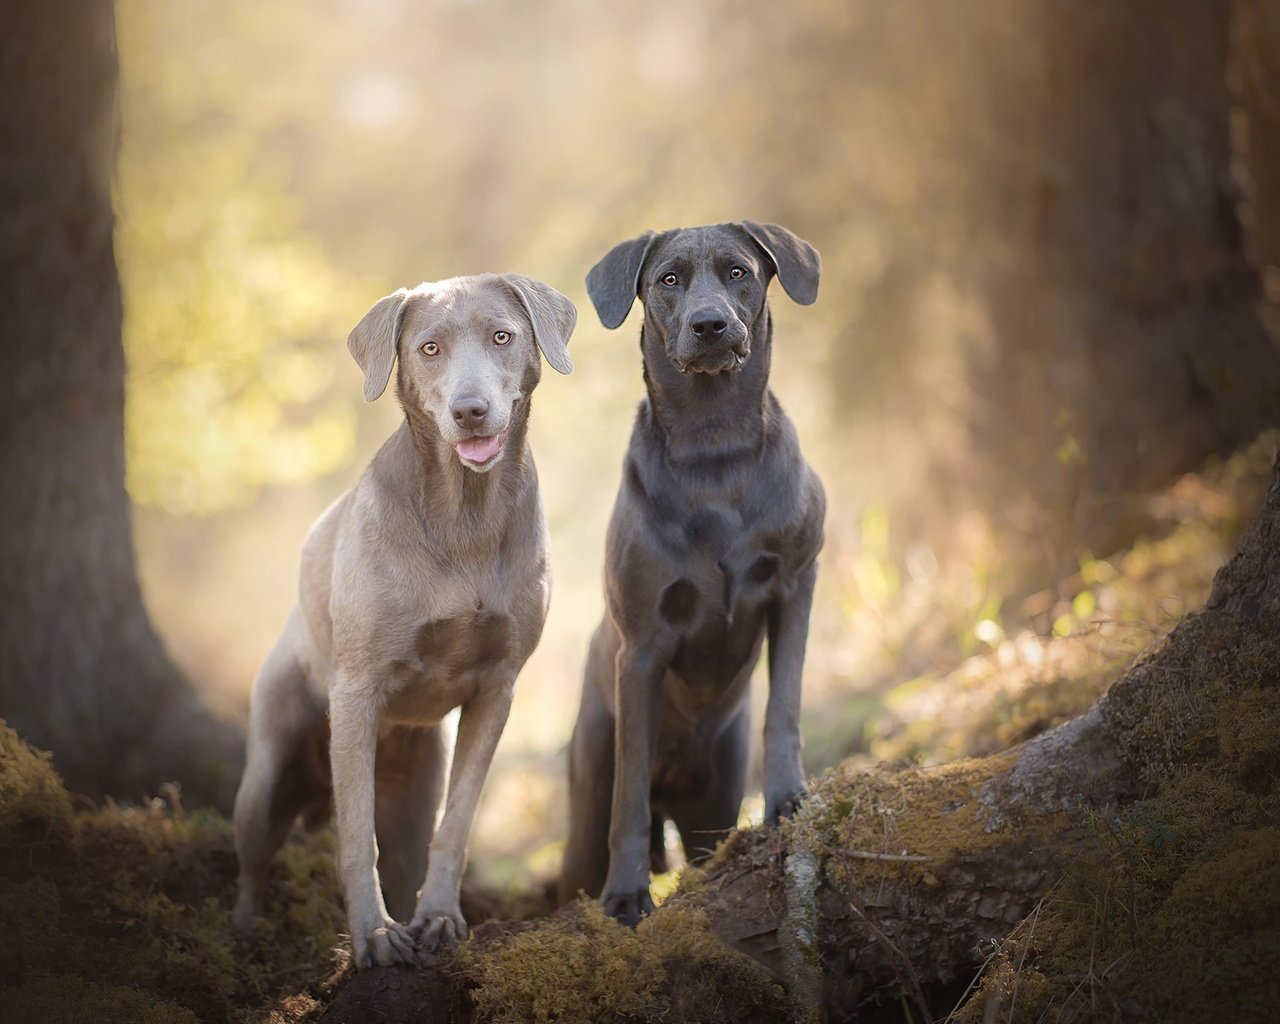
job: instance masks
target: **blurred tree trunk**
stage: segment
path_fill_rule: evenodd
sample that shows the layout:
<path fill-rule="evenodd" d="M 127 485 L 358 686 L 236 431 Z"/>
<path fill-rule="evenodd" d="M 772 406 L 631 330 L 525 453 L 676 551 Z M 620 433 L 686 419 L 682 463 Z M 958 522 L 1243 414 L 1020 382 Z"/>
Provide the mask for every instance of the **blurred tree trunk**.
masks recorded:
<path fill-rule="evenodd" d="M 177 779 L 192 797 L 227 803 L 239 764 L 237 732 L 207 716 L 158 640 L 142 604 L 135 566 L 129 501 L 124 486 L 123 420 L 125 364 L 121 338 L 121 296 L 114 257 L 111 188 L 117 137 L 115 97 L 117 71 L 113 6 L 100 0 L 20 0 L 7 6 L 0 58 L 4 100 L 0 120 L 0 308 L 3 313 L 3 371 L 0 375 L 0 474 L 5 498 L 0 506 L 0 713 L 31 743 L 53 751 L 56 764 L 73 790 L 131 797 Z"/>
<path fill-rule="evenodd" d="M 1054 575 L 1069 567 L 1081 542 L 1107 547 L 1122 539 L 1133 501 L 1215 455 L 1229 453 L 1280 418 L 1280 345 L 1268 337 L 1258 313 L 1259 275 L 1247 257 L 1240 217 L 1241 192 L 1233 168 L 1228 70 L 1232 36 L 1233 5 L 1192 0 L 1142 0 L 1121 4 L 1037 2 L 1019 4 L 1027 48 L 992 56 L 988 73 L 1006 144 L 986 160 L 974 195 L 975 226 L 999 245 L 991 259 L 972 261 L 995 331 L 995 348 L 976 368 L 975 439 L 995 508 L 1017 532 L 1035 537 Z M 1260 36 L 1236 34 L 1237 60 L 1256 70 L 1266 42 Z M 1275 146 L 1263 131 L 1257 146 Z"/>
<path fill-rule="evenodd" d="M 1233 141 L 1245 194 L 1243 217 L 1251 260 L 1262 274 L 1264 299 L 1261 311 L 1273 338 L 1280 341 L 1280 0 L 1236 0 L 1230 80 L 1239 115 L 1233 119 Z"/>

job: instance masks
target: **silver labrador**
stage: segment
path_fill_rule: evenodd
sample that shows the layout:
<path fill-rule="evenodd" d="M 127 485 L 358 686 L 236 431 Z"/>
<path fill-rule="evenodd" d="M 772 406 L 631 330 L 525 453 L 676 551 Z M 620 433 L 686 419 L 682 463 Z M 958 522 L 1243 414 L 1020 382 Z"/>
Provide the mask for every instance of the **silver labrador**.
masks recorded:
<path fill-rule="evenodd" d="M 458 899 L 469 835 L 481 788 L 506 720 L 517 674 L 539 640 L 550 596 L 546 528 L 527 433 L 530 397 L 541 376 L 540 352 L 559 373 L 571 372 L 567 348 L 577 311 L 565 297 L 541 282 L 510 274 L 458 278 L 398 291 L 376 302 L 349 336 L 349 350 L 364 371 L 366 401 L 383 394 L 397 359 L 396 391 L 406 418 L 361 476 L 315 523 L 302 552 L 298 603 L 256 681 L 252 696 L 248 760 L 233 814 L 240 873 L 234 924 L 247 932 L 261 895 L 268 864 L 298 815 L 323 819 L 334 797 L 340 866 L 356 966 L 413 961 L 415 937 L 430 947 L 467 934 Z M 444 815 L 434 828 L 446 774 L 446 746 L 438 724 L 455 707 L 461 711 Z"/>

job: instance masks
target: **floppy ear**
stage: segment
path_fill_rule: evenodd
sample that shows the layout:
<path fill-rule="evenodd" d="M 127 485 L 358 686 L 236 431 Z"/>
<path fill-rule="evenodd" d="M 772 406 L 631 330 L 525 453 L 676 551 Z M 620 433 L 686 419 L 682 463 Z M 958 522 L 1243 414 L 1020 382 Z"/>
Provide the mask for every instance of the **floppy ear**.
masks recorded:
<path fill-rule="evenodd" d="M 376 400 L 384 391 L 388 383 L 396 352 L 396 345 L 404 302 L 409 293 L 408 289 L 402 288 L 376 302 L 350 333 L 348 339 L 349 351 L 364 372 L 365 377 L 363 394 L 367 403 Z"/>
<path fill-rule="evenodd" d="M 529 317 L 532 324 L 536 343 L 546 361 L 561 374 L 571 374 L 573 366 L 567 351 L 567 344 L 577 321 L 577 309 L 568 298 L 544 283 L 519 274 L 509 273 L 502 276 L 512 287 Z"/>
<path fill-rule="evenodd" d="M 646 231 L 642 235 L 617 245 L 591 269 L 586 280 L 589 295 L 604 326 L 610 329 L 618 328 L 625 320 L 638 293 L 639 275 L 654 236 L 653 231 Z"/>
<path fill-rule="evenodd" d="M 760 246 L 773 263 L 779 280 L 787 293 L 795 302 L 805 305 L 812 304 L 817 298 L 821 268 L 821 258 L 817 250 L 786 228 L 776 225 L 744 221 L 740 224 Z"/>

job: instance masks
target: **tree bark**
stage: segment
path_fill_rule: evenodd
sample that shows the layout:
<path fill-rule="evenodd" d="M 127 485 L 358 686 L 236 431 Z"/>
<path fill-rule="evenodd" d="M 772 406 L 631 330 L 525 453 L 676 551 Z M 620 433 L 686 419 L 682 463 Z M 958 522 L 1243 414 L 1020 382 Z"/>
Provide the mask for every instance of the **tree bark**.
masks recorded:
<path fill-rule="evenodd" d="M 123 417 L 125 365 L 121 337 L 122 303 L 113 250 L 113 215 L 110 192 L 117 140 L 115 96 L 117 71 L 112 4 L 93 0 L 21 0 L 6 6 L 6 27 L 0 47 L 0 88 L 5 98 L 0 119 L 0 193 L 5 214 L 0 222 L 0 305 L 3 315 L 3 371 L 0 375 L 0 473 L 5 497 L 0 509 L 0 587 L 6 604 L 0 620 L 0 711 L 27 740 L 54 753 L 58 768 L 74 791 L 132 797 L 176 779 L 193 798 L 228 803 L 238 766 L 238 733 L 207 715 L 159 642 L 142 604 L 135 566 L 129 501 L 124 486 Z"/>
<path fill-rule="evenodd" d="M 991 257 L 972 262 L 996 332 L 995 350 L 974 368 L 975 450 L 985 453 L 988 493 L 997 496 L 996 514 L 1070 563 L 1082 542 L 1108 548 L 1129 534 L 1132 499 L 1237 448 L 1280 419 L 1280 348 L 1268 338 L 1258 318 L 1259 276 L 1247 258 L 1230 131 L 1233 110 L 1228 88 L 1232 4 L 1142 0 L 1126 4 L 1034 3 L 1019 5 L 1029 54 L 1020 60 L 994 59 L 986 65 L 1007 143 L 986 161 L 984 185 L 971 206 Z M 1261 39 L 1236 39 L 1249 66 L 1256 66 Z"/>
<path fill-rule="evenodd" d="M 1262 269 L 1267 310 L 1274 315 L 1280 305 L 1280 0 L 1235 0 L 1230 85 L 1240 116 L 1233 120 L 1233 141 L 1246 200 L 1243 216 L 1252 263 Z M 1280 337 L 1273 329 L 1273 339 Z"/>

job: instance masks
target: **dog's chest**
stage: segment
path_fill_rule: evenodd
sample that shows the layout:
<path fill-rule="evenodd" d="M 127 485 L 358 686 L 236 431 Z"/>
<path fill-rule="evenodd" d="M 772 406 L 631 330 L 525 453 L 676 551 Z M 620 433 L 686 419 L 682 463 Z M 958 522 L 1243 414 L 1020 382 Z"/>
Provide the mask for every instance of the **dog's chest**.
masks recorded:
<path fill-rule="evenodd" d="M 504 661 L 513 652 L 515 623 L 512 617 L 503 611 L 485 609 L 481 603 L 474 612 L 466 611 L 447 618 L 425 621 L 417 629 L 414 640 L 414 652 L 418 668 L 424 672 L 455 676 L 469 671 L 480 673 L 490 670 Z"/>
<path fill-rule="evenodd" d="M 671 667 L 692 691 L 690 695 L 697 704 L 714 703 L 725 686 L 756 658 L 764 629 L 767 602 L 759 595 L 740 595 L 729 605 L 713 593 L 702 593 L 687 619 L 674 624 L 679 637 L 671 661 Z"/>
<path fill-rule="evenodd" d="M 686 574 L 666 585 L 659 596 L 658 613 L 667 628 L 679 635 L 671 666 L 678 676 L 702 695 L 695 703 L 714 701 L 723 687 L 757 658 L 768 608 L 781 586 L 782 561 L 770 542 L 755 532 L 745 532 L 725 549 L 705 548 L 694 553 Z"/>
<path fill-rule="evenodd" d="M 419 621 L 406 639 L 406 649 L 392 664 L 393 688 L 383 716 L 389 722 L 436 722 L 454 708 L 465 703 L 486 685 L 509 685 L 536 643 L 542 624 L 536 601 L 520 614 L 513 611 L 513 602 L 477 600 L 467 607 L 450 609 Z"/>

